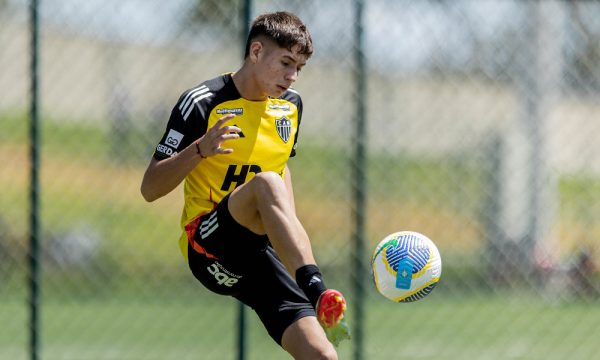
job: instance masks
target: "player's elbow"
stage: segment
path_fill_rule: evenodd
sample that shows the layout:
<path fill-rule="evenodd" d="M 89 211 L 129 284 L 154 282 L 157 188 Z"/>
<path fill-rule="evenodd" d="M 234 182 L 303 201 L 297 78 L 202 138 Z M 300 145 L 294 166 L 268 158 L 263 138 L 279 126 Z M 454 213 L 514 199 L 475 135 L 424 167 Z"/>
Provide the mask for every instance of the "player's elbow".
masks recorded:
<path fill-rule="evenodd" d="M 140 191 L 144 200 L 148 202 L 152 202 L 156 200 L 161 197 L 160 194 L 156 193 L 157 192 L 152 191 L 146 183 L 147 182 L 142 182 L 142 184 L 140 188 Z"/>
<path fill-rule="evenodd" d="M 159 198 L 158 197 L 154 197 L 144 193 L 142 193 L 142 195 L 146 202 L 150 202 L 149 203 L 154 201 Z"/>
<path fill-rule="evenodd" d="M 141 190 L 142 197 L 143 197 L 146 202 L 152 202 L 158 198 L 150 194 Z"/>

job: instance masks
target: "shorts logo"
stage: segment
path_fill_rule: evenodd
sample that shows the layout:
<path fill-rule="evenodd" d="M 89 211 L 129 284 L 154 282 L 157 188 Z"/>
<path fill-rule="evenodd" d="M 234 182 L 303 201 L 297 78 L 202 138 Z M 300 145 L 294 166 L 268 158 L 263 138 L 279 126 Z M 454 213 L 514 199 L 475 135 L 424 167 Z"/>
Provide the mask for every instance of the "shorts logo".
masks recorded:
<path fill-rule="evenodd" d="M 202 239 L 204 239 L 207 237 L 219 227 L 219 225 L 217 221 L 217 211 L 214 212 L 214 213 L 210 215 L 210 217 L 202 222 L 199 227 L 200 234 Z"/>
<path fill-rule="evenodd" d="M 176 149 L 179 145 L 184 136 L 184 135 L 172 129 L 171 128 L 165 140 L 165 144 L 171 147 Z"/>
<path fill-rule="evenodd" d="M 212 274 L 219 285 L 223 285 L 227 287 L 231 287 L 239 281 L 240 276 L 227 271 L 220 263 L 216 262 L 207 267 L 207 270 Z"/>
<path fill-rule="evenodd" d="M 286 143 L 288 142 L 290 137 L 291 131 L 291 122 L 288 118 L 284 117 L 278 119 L 276 119 L 275 122 L 277 132 L 282 140 Z"/>

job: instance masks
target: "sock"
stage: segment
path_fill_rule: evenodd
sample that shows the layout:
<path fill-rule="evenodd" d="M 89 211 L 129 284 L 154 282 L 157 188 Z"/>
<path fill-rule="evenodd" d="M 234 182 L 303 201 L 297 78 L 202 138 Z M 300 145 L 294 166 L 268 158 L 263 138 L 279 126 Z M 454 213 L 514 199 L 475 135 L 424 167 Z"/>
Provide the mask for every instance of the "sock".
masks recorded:
<path fill-rule="evenodd" d="M 301 267 L 296 270 L 296 281 L 298 285 L 303 291 L 305 293 L 312 304 L 315 308 L 320 295 L 327 289 L 321 275 L 319 268 L 315 265 L 309 264 L 311 265 L 305 265 Z"/>

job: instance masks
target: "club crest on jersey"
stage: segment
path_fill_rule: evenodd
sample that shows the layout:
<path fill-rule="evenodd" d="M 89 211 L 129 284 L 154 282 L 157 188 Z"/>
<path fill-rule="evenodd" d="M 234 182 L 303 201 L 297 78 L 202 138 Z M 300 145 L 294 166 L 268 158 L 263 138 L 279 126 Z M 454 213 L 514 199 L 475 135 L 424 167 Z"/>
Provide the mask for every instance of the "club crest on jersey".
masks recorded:
<path fill-rule="evenodd" d="M 290 137 L 291 131 L 291 120 L 285 117 L 281 117 L 283 118 L 276 119 L 275 122 L 277 132 L 282 140 L 286 143 L 288 142 Z"/>

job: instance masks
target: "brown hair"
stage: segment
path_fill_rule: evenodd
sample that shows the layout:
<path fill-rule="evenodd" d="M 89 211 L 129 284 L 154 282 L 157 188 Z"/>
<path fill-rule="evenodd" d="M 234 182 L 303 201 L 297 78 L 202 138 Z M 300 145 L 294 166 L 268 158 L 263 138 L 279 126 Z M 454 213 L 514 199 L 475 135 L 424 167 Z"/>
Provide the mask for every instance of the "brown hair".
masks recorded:
<path fill-rule="evenodd" d="M 250 46 L 253 40 L 262 35 L 273 41 L 280 47 L 290 49 L 296 45 L 300 45 L 299 53 L 305 55 L 309 58 L 313 52 L 312 40 L 309 31 L 301 20 L 295 15 L 288 12 L 276 12 L 272 13 L 268 13 L 258 16 L 252 23 L 246 45 L 244 58 L 248 56 L 250 51 Z"/>

